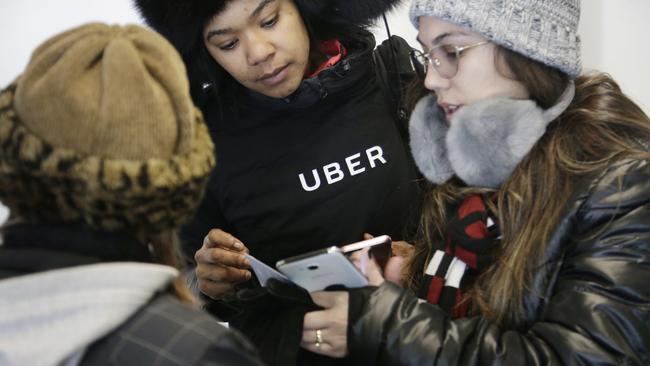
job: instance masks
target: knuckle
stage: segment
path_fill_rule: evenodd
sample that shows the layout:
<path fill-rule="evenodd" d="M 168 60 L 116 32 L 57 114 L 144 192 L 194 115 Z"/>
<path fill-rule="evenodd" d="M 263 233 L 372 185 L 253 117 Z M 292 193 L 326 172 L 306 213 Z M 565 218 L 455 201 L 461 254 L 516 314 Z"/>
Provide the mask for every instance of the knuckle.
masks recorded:
<path fill-rule="evenodd" d="M 195 268 L 195 273 L 198 279 L 201 279 L 205 277 L 205 274 L 206 270 L 203 265 L 197 265 L 196 270 Z"/>
<path fill-rule="evenodd" d="M 210 257 L 215 263 L 219 263 L 222 261 L 223 257 L 223 255 L 222 250 L 218 249 L 219 248 L 215 248 L 208 251 Z"/>
<path fill-rule="evenodd" d="M 223 241 L 228 239 L 233 236 L 228 233 L 218 228 L 214 229 L 213 228 L 216 237 Z"/>
<path fill-rule="evenodd" d="M 238 270 L 234 268 L 230 267 L 227 267 L 226 270 L 226 275 L 228 279 L 232 281 L 233 280 L 237 279 L 239 276 Z"/>
<path fill-rule="evenodd" d="M 208 236 L 213 236 L 218 235 L 223 232 L 221 231 L 223 230 L 216 228 L 212 228 L 214 229 L 210 229 L 209 233 L 208 231 Z"/>
<path fill-rule="evenodd" d="M 200 263 L 202 262 L 203 256 L 203 249 L 200 249 L 196 251 L 194 255 L 195 262 Z"/>
<path fill-rule="evenodd" d="M 211 229 L 206 236 L 207 241 L 214 243 L 218 242 L 223 233 L 224 232 L 219 229 Z"/>
<path fill-rule="evenodd" d="M 210 286 L 204 281 L 200 281 L 199 279 L 198 287 L 201 292 L 206 294 L 210 292 L 210 290 L 209 292 Z"/>

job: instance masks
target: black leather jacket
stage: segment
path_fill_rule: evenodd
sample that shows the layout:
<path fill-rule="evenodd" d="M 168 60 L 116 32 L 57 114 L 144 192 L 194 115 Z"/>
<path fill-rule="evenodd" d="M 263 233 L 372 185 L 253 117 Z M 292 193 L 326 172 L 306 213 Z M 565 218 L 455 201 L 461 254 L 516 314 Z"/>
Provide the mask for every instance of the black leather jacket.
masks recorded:
<path fill-rule="evenodd" d="M 628 160 L 617 163 L 593 179 L 589 179 L 568 204 L 568 212 L 560 222 L 549 246 L 546 264 L 536 275 L 533 287 L 526 298 L 527 325 L 500 327 L 480 316 L 452 320 L 434 305 L 421 302 L 410 292 L 387 283 L 375 290 L 365 289 L 351 292 L 350 305 L 357 304 L 360 310 L 351 319 L 348 344 L 353 364 L 408 365 L 650 365 L 650 162 Z"/>

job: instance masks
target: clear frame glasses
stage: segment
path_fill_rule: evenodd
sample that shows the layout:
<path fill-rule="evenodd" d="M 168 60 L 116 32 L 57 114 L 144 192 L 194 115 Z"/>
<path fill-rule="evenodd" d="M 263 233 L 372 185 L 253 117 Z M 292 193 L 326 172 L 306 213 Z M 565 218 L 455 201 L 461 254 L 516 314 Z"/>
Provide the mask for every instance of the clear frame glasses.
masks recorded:
<path fill-rule="evenodd" d="M 490 41 L 485 40 L 473 44 L 461 46 L 457 45 L 439 45 L 432 48 L 426 53 L 415 49 L 410 50 L 410 57 L 416 72 L 420 78 L 424 79 L 429 65 L 432 65 L 441 77 L 448 79 L 454 77 L 458 71 L 459 58 L 463 52 L 469 49 L 490 43 Z"/>

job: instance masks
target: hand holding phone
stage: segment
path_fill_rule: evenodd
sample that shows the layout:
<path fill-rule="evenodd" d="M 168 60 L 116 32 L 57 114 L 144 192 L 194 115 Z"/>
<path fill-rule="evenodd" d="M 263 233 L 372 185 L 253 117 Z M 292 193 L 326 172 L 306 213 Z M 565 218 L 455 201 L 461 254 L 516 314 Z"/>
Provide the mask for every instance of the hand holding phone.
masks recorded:
<path fill-rule="evenodd" d="M 384 254 L 390 250 L 390 240 L 387 241 L 381 237 L 375 238 L 371 235 L 366 233 L 364 236 L 365 241 L 378 241 L 382 242 L 371 247 L 367 247 L 363 249 L 352 252 L 349 256 L 349 260 L 361 271 L 368 280 L 368 285 L 373 286 L 379 286 L 385 281 L 384 272 L 380 266 L 377 253 Z M 382 248 L 378 252 L 376 248 Z M 385 264 L 386 260 L 383 261 Z"/>

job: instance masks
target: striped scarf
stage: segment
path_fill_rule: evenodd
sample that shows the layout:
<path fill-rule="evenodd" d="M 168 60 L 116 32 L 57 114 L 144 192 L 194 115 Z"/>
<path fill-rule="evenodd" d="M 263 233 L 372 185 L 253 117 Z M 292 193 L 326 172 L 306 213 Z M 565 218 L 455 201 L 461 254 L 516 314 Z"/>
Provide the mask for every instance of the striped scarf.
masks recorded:
<path fill-rule="evenodd" d="M 430 258 L 417 295 L 432 304 L 436 304 L 444 310 L 454 318 L 466 316 L 469 308 L 469 302 L 464 300 L 465 291 L 482 270 L 488 267 L 494 260 L 493 253 L 500 240 L 500 235 L 496 221 L 486 207 L 484 197 L 480 195 L 471 195 L 465 198 L 453 211 L 453 215 L 449 222 L 444 250 L 435 250 Z"/>

